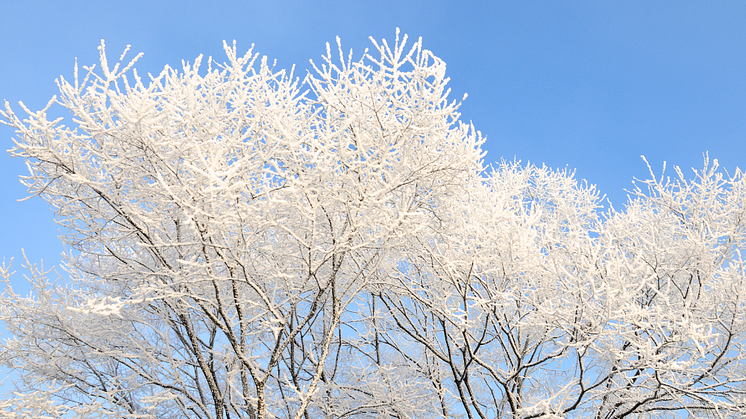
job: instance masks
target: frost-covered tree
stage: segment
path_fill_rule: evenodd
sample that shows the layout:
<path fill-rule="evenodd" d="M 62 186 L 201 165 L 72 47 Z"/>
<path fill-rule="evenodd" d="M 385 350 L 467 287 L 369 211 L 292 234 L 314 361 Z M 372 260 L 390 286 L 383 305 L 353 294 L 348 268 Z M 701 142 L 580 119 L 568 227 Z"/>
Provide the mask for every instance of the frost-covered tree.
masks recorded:
<path fill-rule="evenodd" d="M 395 45 L 373 42 L 373 52 L 356 61 L 331 49 L 302 81 L 274 68 L 251 51 L 242 56 L 226 44 L 227 63 L 203 62 L 201 57 L 178 72 L 168 67 L 146 82 L 123 57 L 111 68 L 102 45 L 100 69 L 84 67 L 85 76 L 58 80 L 60 95 L 22 120 L 6 104 L 3 119 L 18 132 L 11 154 L 27 160 L 30 174 L 21 178 L 31 194 L 48 200 L 64 230 L 64 280 L 27 261 L 27 278 L 34 292 L 24 297 L 13 291 L 12 268 L 2 265 L 7 287 L 0 301 L 0 319 L 13 337 L 0 346 L 0 361 L 18 372 L 17 391 L 0 404 L 0 417 L 246 418 L 449 417 L 511 418 L 740 417 L 746 412 L 746 273 L 741 252 L 746 246 L 746 182 L 740 170 L 729 176 L 708 165 L 690 181 L 677 169 L 676 181 L 655 177 L 641 184 L 623 211 L 600 212 L 600 195 L 567 172 L 509 162 L 485 169 L 479 132 L 459 121 L 458 102 L 449 101 L 444 63 L 416 42 L 411 48 L 397 35 Z M 73 115 L 71 122 L 47 119 L 48 109 L 59 104 Z"/>

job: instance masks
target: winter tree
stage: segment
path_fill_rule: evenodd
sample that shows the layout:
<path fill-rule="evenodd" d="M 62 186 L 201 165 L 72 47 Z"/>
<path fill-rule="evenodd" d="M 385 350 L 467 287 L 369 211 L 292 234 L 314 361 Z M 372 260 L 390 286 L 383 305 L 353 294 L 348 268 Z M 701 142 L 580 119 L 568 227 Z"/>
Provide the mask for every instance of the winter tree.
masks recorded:
<path fill-rule="evenodd" d="M 65 234 L 64 279 L 26 260 L 26 276 L 33 293 L 19 296 L 10 264 L 1 267 L 6 286 L 0 305 L 0 317 L 11 337 L 0 346 L 0 361 L 19 373 L 15 392 L 0 403 L 2 417 L 241 418 L 393 417 L 398 418 L 587 418 L 744 417 L 746 409 L 746 182 L 740 169 L 730 175 L 708 161 L 690 180 L 677 167 L 673 179 L 660 175 L 639 183 L 623 211 L 601 209 L 602 198 L 594 187 L 576 181 L 570 172 L 514 163 L 484 166 L 481 134 L 459 120 L 459 101 L 449 101 L 444 62 L 416 42 L 410 48 L 398 35 L 394 44 L 378 43 L 360 59 L 330 50 L 304 79 L 275 69 L 251 50 L 243 56 L 226 44 L 227 63 L 198 59 L 178 71 L 168 67 L 144 81 L 124 55 L 111 67 L 101 43 L 100 65 L 58 80 L 59 93 L 46 108 L 21 119 L 6 102 L 3 121 L 18 132 L 10 154 L 25 159 L 31 173 L 21 178 L 31 194 L 49 201 Z M 48 120 L 47 112 L 53 105 L 68 109 L 73 118 Z"/>

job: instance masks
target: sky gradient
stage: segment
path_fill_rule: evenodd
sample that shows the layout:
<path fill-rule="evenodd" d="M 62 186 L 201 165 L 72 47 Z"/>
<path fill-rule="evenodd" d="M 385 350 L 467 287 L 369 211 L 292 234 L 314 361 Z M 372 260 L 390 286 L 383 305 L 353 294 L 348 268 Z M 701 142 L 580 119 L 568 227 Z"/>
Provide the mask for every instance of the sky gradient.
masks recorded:
<path fill-rule="evenodd" d="M 20 114 L 19 99 L 33 110 L 41 109 L 57 91 L 53 80 L 61 75 L 71 79 L 75 57 L 82 66 L 97 63 L 99 41 L 104 38 L 112 61 L 130 43 L 134 53 L 145 52 L 137 66 L 139 73 L 157 73 L 167 64 L 180 69 L 182 60 L 193 61 L 200 53 L 223 62 L 222 40 L 235 41 L 242 52 L 255 43 L 255 51 L 276 60 L 280 69 L 296 65 L 296 74 L 306 74 L 309 59 L 319 60 L 327 43 L 341 37 L 344 50 L 352 48 L 356 58 L 370 45 L 369 38 L 394 40 L 396 26 L 413 39 L 422 37 L 424 46 L 446 62 L 453 100 L 469 94 L 461 109 L 463 121 L 472 121 L 486 138 L 487 163 L 505 159 L 576 170 L 576 177 L 595 185 L 620 209 L 633 178 L 647 178 L 648 171 L 640 156 L 644 154 L 658 174 L 664 160 L 691 174 L 690 167 L 701 168 L 704 151 L 731 172 L 738 166 L 746 169 L 746 2 L 626 2 L 534 1 L 530 2 L 464 1 L 209 1 L 22 1 L 5 1 L 0 14 L 0 96 Z M 58 228 L 46 203 L 39 199 L 16 202 L 27 195 L 17 176 L 26 172 L 24 162 L 1 153 L 0 162 L 0 259 L 16 258 L 15 267 L 19 269 L 22 247 L 33 262 L 44 259 L 48 267 L 59 262 Z M 0 125 L 2 151 L 11 147 L 12 129 Z"/>

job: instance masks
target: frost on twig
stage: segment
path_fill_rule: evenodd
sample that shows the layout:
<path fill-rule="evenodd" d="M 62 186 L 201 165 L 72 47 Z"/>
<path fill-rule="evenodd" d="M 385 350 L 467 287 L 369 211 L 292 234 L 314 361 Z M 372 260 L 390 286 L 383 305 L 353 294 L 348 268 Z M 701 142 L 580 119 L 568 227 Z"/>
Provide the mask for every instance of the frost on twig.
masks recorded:
<path fill-rule="evenodd" d="M 746 182 L 740 169 L 728 176 L 709 163 L 690 180 L 677 168 L 675 178 L 643 180 L 623 211 L 600 212 L 601 196 L 594 186 L 576 181 L 572 172 L 508 161 L 485 169 L 481 133 L 459 120 L 459 101 L 450 100 L 445 63 L 417 41 L 410 45 L 398 32 L 393 43 L 377 41 L 357 59 L 338 42 L 334 55 L 331 46 L 302 81 L 270 64 L 251 49 L 244 56 L 226 42 L 227 63 L 201 59 L 142 79 L 124 54 L 110 67 L 102 41 L 99 67 L 85 67 L 84 79 L 58 80 L 60 92 L 44 110 L 18 117 L 7 102 L 1 116 L 18 132 L 10 153 L 26 160 L 30 172 L 21 179 L 31 196 L 48 200 L 64 233 L 66 281 L 48 279 L 49 273 L 26 262 L 31 295 L 17 295 L 9 264 L 0 269 L 7 285 L 0 301 L 0 319 L 13 337 L 0 346 L 0 362 L 17 372 L 17 392 L 0 404 L 0 414 L 8 417 L 225 418 L 387 417 L 408 418 L 522 418 L 739 417 L 746 414 L 745 222 Z M 72 113 L 72 118 L 48 120 L 47 111 L 57 104 Z"/>

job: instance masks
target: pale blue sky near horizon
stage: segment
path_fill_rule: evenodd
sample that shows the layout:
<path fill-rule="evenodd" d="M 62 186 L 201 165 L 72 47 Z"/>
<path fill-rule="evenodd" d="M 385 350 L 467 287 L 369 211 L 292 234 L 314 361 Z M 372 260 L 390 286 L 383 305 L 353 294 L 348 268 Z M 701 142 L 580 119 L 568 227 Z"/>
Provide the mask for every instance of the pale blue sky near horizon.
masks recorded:
<path fill-rule="evenodd" d="M 683 169 L 701 168 L 704 151 L 731 172 L 738 166 L 746 169 L 746 2 L 644 1 L 507 1 L 266 1 L 54 1 L 3 1 L 0 11 L 0 94 L 20 114 L 19 99 L 33 110 L 41 109 L 57 91 L 53 80 L 61 75 L 71 79 L 75 57 L 81 65 L 97 63 L 99 41 L 105 38 L 110 60 L 118 56 L 127 44 L 132 44 L 132 54 L 145 53 L 137 66 L 140 73 L 158 73 L 165 64 L 179 68 L 182 59 L 192 61 L 200 54 L 223 61 L 222 40 L 235 41 L 242 52 L 255 43 L 255 51 L 276 60 L 279 68 L 295 67 L 300 76 L 325 52 L 325 43 L 340 37 L 345 50 L 352 48 L 356 58 L 370 45 L 369 38 L 393 40 L 397 26 L 413 40 L 422 37 L 424 46 L 446 62 L 453 100 L 469 94 L 461 109 L 463 121 L 471 121 L 486 137 L 487 164 L 505 159 L 576 170 L 576 177 L 595 185 L 620 209 L 634 178 L 646 178 L 649 172 L 639 155 L 645 155 L 658 174 L 664 160 Z M 38 198 L 18 203 L 26 194 L 17 176 L 26 172 L 23 160 L 10 158 L 3 150 L 0 159 L 0 260 L 16 257 L 15 267 L 20 269 L 21 247 L 34 263 L 43 258 L 47 267 L 58 264 L 63 247 L 57 238 L 58 228 L 46 203 Z M 11 148 L 12 129 L 0 125 L 1 150 Z"/>

